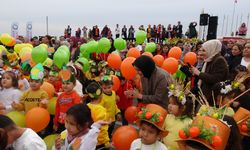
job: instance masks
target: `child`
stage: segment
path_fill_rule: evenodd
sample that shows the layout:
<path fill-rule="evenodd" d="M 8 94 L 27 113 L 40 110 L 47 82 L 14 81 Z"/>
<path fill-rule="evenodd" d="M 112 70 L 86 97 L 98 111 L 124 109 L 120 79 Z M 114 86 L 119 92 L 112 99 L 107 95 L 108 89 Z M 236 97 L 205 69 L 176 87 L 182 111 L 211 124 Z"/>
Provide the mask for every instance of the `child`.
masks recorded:
<path fill-rule="evenodd" d="M 158 141 L 160 139 L 164 137 L 168 134 L 168 131 L 164 130 L 163 127 L 164 121 L 167 113 L 165 109 L 158 105 L 154 104 L 149 104 L 138 113 L 139 121 L 139 123 L 138 121 L 140 127 L 139 132 L 139 138 L 133 141 L 130 147 L 130 150 L 139 150 L 137 149 L 144 150 L 167 150 L 166 146 L 162 143 Z"/>
<path fill-rule="evenodd" d="M 108 123 L 104 121 L 99 121 L 93 124 L 92 123 L 91 112 L 89 108 L 86 104 L 77 104 L 69 108 L 67 112 L 66 111 L 65 122 L 66 133 L 65 140 L 62 136 L 58 136 L 55 141 L 55 146 L 53 149 L 57 149 L 65 150 L 76 149 L 83 150 L 81 149 L 91 150 L 95 150 L 97 142 L 97 138 L 100 131 L 99 128 L 103 125 L 107 125 Z M 64 139 L 64 142 L 60 141 Z"/>
<path fill-rule="evenodd" d="M 100 120 L 106 120 L 107 118 L 106 109 L 102 106 L 99 104 L 102 98 L 102 89 L 100 85 L 95 81 L 94 81 L 88 85 L 85 90 L 88 95 L 91 102 L 87 104 L 91 111 L 93 121 L 96 122 Z M 109 140 L 108 129 L 108 125 L 107 125 L 100 127 L 100 132 L 98 137 L 97 139 L 98 141 L 96 149 L 108 149 L 109 147 Z"/>
<path fill-rule="evenodd" d="M 12 149 L 21 150 L 44 150 L 46 149 L 46 145 L 42 139 L 32 130 L 28 128 L 22 128 L 17 126 L 11 119 L 6 116 L 2 115 L 0 115 L 0 128 L 4 129 L 6 133 L 8 138 L 7 143 L 9 146 L 11 143 L 11 147 Z M 1 141 L 0 144 L 2 141 L 1 139 Z"/>
<path fill-rule="evenodd" d="M 59 76 L 58 72 L 57 72 L 53 70 L 51 70 L 48 75 L 48 82 L 50 83 L 54 86 L 55 90 L 57 93 L 62 91 L 62 83 L 59 77 Z"/>
<path fill-rule="evenodd" d="M 7 113 L 13 108 L 11 106 L 12 102 L 18 102 L 21 95 L 21 92 L 17 89 L 18 87 L 18 80 L 14 72 L 10 71 L 6 71 L 2 76 L 1 84 L 3 89 L 0 92 L 0 111 L 4 111 L 2 112 Z"/>
<path fill-rule="evenodd" d="M 62 88 L 64 92 L 58 97 L 56 104 L 56 110 L 54 120 L 54 124 L 53 129 L 59 133 L 65 130 L 64 124 L 65 114 L 68 109 L 75 104 L 80 103 L 81 99 L 79 95 L 73 90 L 75 86 L 76 82 L 76 80 L 74 76 L 70 71 L 66 69 L 67 70 L 62 70 L 61 75 L 62 81 L 63 83 Z"/>
<path fill-rule="evenodd" d="M 133 88 L 131 83 L 124 78 L 125 77 L 119 76 L 120 82 L 121 80 L 121 85 L 119 89 L 118 89 L 116 93 L 117 93 L 117 96 L 119 96 L 119 101 L 117 103 L 118 107 L 121 111 L 122 116 L 123 120 L 121 121 L 123 121 L 123 125 L 128 124 L 128 123 L 125 119 L 125 118 L 124 114 L 126 109 L 131 106 L 132 106 L 133 102 L 133 99 L 132 98 L 128 98 L 124 93 L 124 92 Z"/>
<path fill-rule="evenodd" d="M 178 146 L 176 140 L 180 139 L 179 138 L 178 134 L 179 130 L 186 126 L 192 122 L 193 104 L 192 98 L 190 96 L 186 96 L 185 90 L 186 90 L 188 85 L 184 88 L 177 84 L 171 84 L 169 88 L 170 92 L 169 93 L 169 99 L 168 110 L 169 114 L 167 116 L 165 120 L 164 128 L 169 131 L 169 132 L 168 136 L 163 139 L 165 145 L 166 145 L 172 150 L 178 150 Z"/>
<path fill-rule="evenodd" d="M 19 111 L 23 111 L 24 110 L 26 112 L 35 107 L 36 107 L 40 106 L 46 108 L 47 106 L 48 100 L 48 95 L 44 90 L 40 89 L 41 86 L 43 82 L 43 76 L 44 78 L 43 71 L 44 70 L 42 64 L 39 63 L 39 64 L 32 68 L 31 72 L 31 76 L 29 81 L 30 85 L 30 89 L 28 91 L 24 92 L 20 99 L 20 101 L 21 102 L 17 103 L 15 101 L 11 104 L 14 109 Z"/>
<path fill-rule="evenodd" d="M 103 96 L 101 101 L 100 104 L 101 105 L 105 108 L 106 108 L 107 112 L 107 120 L 112 122 L 110 126 L 109 127 L 109 137 L 111 137 L 111 133 L 112 134 L 116 119 L 117 117 L 117 121 L 121 121 L 122 120 L 121 116 L 120 111 L 117 106 L 116 101 L 116 93 L 113 91 L 112 90 L 113 83 L 111 77 L 109 76 L 104 76 L 102 80 L 101 79 L 101 84 L 103 92 Z"/>

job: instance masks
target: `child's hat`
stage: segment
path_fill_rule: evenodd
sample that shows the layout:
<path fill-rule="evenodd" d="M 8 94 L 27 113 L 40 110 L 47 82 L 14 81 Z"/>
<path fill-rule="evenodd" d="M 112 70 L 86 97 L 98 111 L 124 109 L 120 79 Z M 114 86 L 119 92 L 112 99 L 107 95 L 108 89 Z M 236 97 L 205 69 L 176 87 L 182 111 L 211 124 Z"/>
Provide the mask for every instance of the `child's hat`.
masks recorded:
<path fill-rule="evenodd" d="M 237 110 L 237 111 L 233 117 L 237 124 L 240 131 L 241 135 L 246 136 L 250 136 L 250 121 L 246 121 L 249 119 L 250 119 L 250 111 L 248 111 L 248 110 L 241 107 Z"/>
<path fill-rule="evenodd" d="M 31 69 L 31 79 L 36 80 L 43 80 L 44 76 L 44 69 L 41 63 L 39 63 Z"/>
<path fill-rule="evenodd" d="M 212 150 L 224 150 L 227 144 L 229 138 L 230 132 L 230 127 L 225 123 L 227 122 L 221 122 L 223 121 L 207 116 L 196 116 L 191 125 L 190 125 L 186 128 L 179 130 L 179 136 L 182 140 L 177 140 L 180 150 L 185 150 L 186 148 L 186 142 L 188 141 L 192 141 L 197 142 Z"/>
<path fill-rule="evenodd" d="M 97 99 L 101 96 L 102 92 L 102 89 L 99 83 L 95 81 L 93 81 L 85 88 L 85 92 L 89 95 L 88 96 L 93 99 Z"/>
<path fill-rule="evenodd" d="M 142 108 L 141 110 L 138 114 L 138 116 L 139 120 L 137 122 L 140 126 L 140 124 L 142 120 L 147 122 L 153 125 L 161 131 L 161 137 L 163 137 L 167 136 L 168 132 L 168 131 L 163 128 L 165 119 L 167 114 L 167 112 L 164 108 L 159 105 L 155 104 L 149 104 Z"/>
<path fill-rule="evenodd" d="M 50 69 L 51 68 L 53 64 L 53 60 L 49 58 L 48 58 L 43 62 L 43 66 L 49 68 Z"/>
<path fill-rule="evenodd" d="M 64 68 L 59 72 L 59 76 L 61 77 L 63 83 L 69 82 L 73 82 L 73 84 L 76 80 L 74 75 L 71 71 L 66 68 Z"/>
<path fill-rule="evenodd" d="M 31 67 L 29 63 L 29 61 L 24 61 L 26 62 L 21 63 L 21 69 L 22 71 L 26 71 L 30 72 L 32 68 Z"/>
<path fill-rule="evenodd" d="M 60 74 L 54 70 L 52 70 L 49 72 L 49 76 L 54 76 L 56 77 Z"/>

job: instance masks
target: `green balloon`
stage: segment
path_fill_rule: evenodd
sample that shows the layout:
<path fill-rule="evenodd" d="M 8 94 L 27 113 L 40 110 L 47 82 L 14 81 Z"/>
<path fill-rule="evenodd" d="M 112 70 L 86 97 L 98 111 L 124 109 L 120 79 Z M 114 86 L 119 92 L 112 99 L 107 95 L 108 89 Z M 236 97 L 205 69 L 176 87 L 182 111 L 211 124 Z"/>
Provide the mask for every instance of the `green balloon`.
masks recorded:
<path fill-rule="evenodd" d="M 156 48 L 156 44 L 153 42 L 149 42 L 151 43 L 147 43 L 145 49 L 146 52 L 150 52 L 153 53 L 154 52 Z"/>
<path fill-rule="evenodd" d="M 145 39 L 146 41 L 146 37 L 147 33 L 144 31 L 140 30 L 141 31 L 136 32 L 136 37 L 135 35 L 136 41 L 137 44 L 141 44 L 144 43 Z"/>
<path fill-rule="evenodd" d="M 90 66 L 89 62 L 87 58 L 82 57 L 80 58 L 74 63 L 78 64 L 76 63 L 81 62 L 79 63 L 82 67 L 82 71 L 84 72 L 87 72 L 89 70 Z"/>
<path fill-rule="evenodd" d="M 25 127 L 25 115 L 22 113 L 18 111 L 13 111 L 9 112 L 6 116 L 8 116 L 11 120 L 15 122 L 15 124 L 21 127 Z"/>
<path fill-rule="evenodd" d="M 57 51 L 61 51 L 66 52 L 68 57 L 70 57 L 70 51 L 68 47 L 64 45 L 60 46 L 57 50 Z"/>
<path fill-rule="evenodd" d="M 56 104 L 57 98 L 58 97 L 54 97 L 50 99 L 48 105 L 47 109 L 48 111 L 51 115 L 55 115 Z"/>
<path fill-rule="evenodd" d="M 98 42 L 97 42 L 93 40 L 89 42 L 88 41 L 86 49 L 88 53 L 93 53 L 97 51 L 98 47 Z"/>
<path fill-rule="evenodd" d="M 184 73 L 180 70 L 181 66 L 179 64 L 177 72 L 173 75 L 175 79 L 179 79 L 183 81 L 187 78 L 186 77 L 185 73 Z"/>
<path fill-rule="evenodd" d="M 114 47 L 118 50 L 122 50 L 126 48 L 126 41 L 125 40 L 121 38 L 118 38 L 114 40 Z"/>
<path fill-rule="evenodd" d="M 47 150 L 52 150 L 54 143 L 55 145 L 55 140 L 57 136 L 56 134 L 51 134 L 53 135 L 49 135 L 47 136 L 43 139 L 47 147 Z"/>
<path fill-rule="evenodd" d="M 98 48 L 97 53 L 101 53 L 102 51 L 102 53 L 106 53 L 110 50 L 111 46 L 111 43 L 109 39 L 105 38 L 101 38 L 98 43 Z"/>
<path fill-rule="evenodd" d="M 86 43 L 85 43 L 81 45 L 80 48 L 80 53 L 84 53 L 86 51 L 87 45 Z"/>
<path fill-rule="evenodd" d="M 37 46 L 33 48 L 31 52 L 31 56 L 33 61 L 37 64 L 39 63 L 43 63 L 47 58 L 48 57 L 48 53 L 46 48 L 42 46 Z"/>
<path fill-rule="evenodd" d="M 57 50 L 54 55 L 53 58 L 54 63 L 57 67 L 61 69 L 61 68 L 69 62 L 69 57 L 67 53 L 68 52 L 63 51 L 59 51 Z"/>

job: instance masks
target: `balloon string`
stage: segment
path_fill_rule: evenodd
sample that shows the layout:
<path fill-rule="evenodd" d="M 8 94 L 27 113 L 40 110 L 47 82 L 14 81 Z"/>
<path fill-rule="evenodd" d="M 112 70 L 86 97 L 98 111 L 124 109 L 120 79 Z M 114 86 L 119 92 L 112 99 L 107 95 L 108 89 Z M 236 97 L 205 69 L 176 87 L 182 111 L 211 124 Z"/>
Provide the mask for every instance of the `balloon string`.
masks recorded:
<path fill-rule="evenodd" d="M 245 91 L 233 99 L 231 100 L 227 103 L 218 109 L 221 110 L 222 109 L 233 102 L 240 97 L 249 91 L 250 91 L 250 87 L 249 89 Z"/>

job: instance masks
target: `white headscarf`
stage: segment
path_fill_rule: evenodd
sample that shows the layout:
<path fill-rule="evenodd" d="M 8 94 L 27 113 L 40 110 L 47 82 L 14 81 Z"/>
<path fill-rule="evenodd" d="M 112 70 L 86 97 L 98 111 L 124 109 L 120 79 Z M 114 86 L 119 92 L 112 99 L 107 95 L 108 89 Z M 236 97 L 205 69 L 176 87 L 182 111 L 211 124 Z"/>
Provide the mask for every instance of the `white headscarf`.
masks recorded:
<path fill-rule="evenodd" d="M 200 72 L 205 72 L 206 68 L 208 62 L 211 62 L 214 56 L 221 52 L 222 44 L 219 40 L 210 40 L 206 42 L 202 45 L 202 47 L 207 53 L 207 58 L 203 61 L 205 62 L 202 68 L 202 71 Z M 200 86 L 202 82 L 201 79 L 200 81 L 199 79 L 198 86 Z"/>

